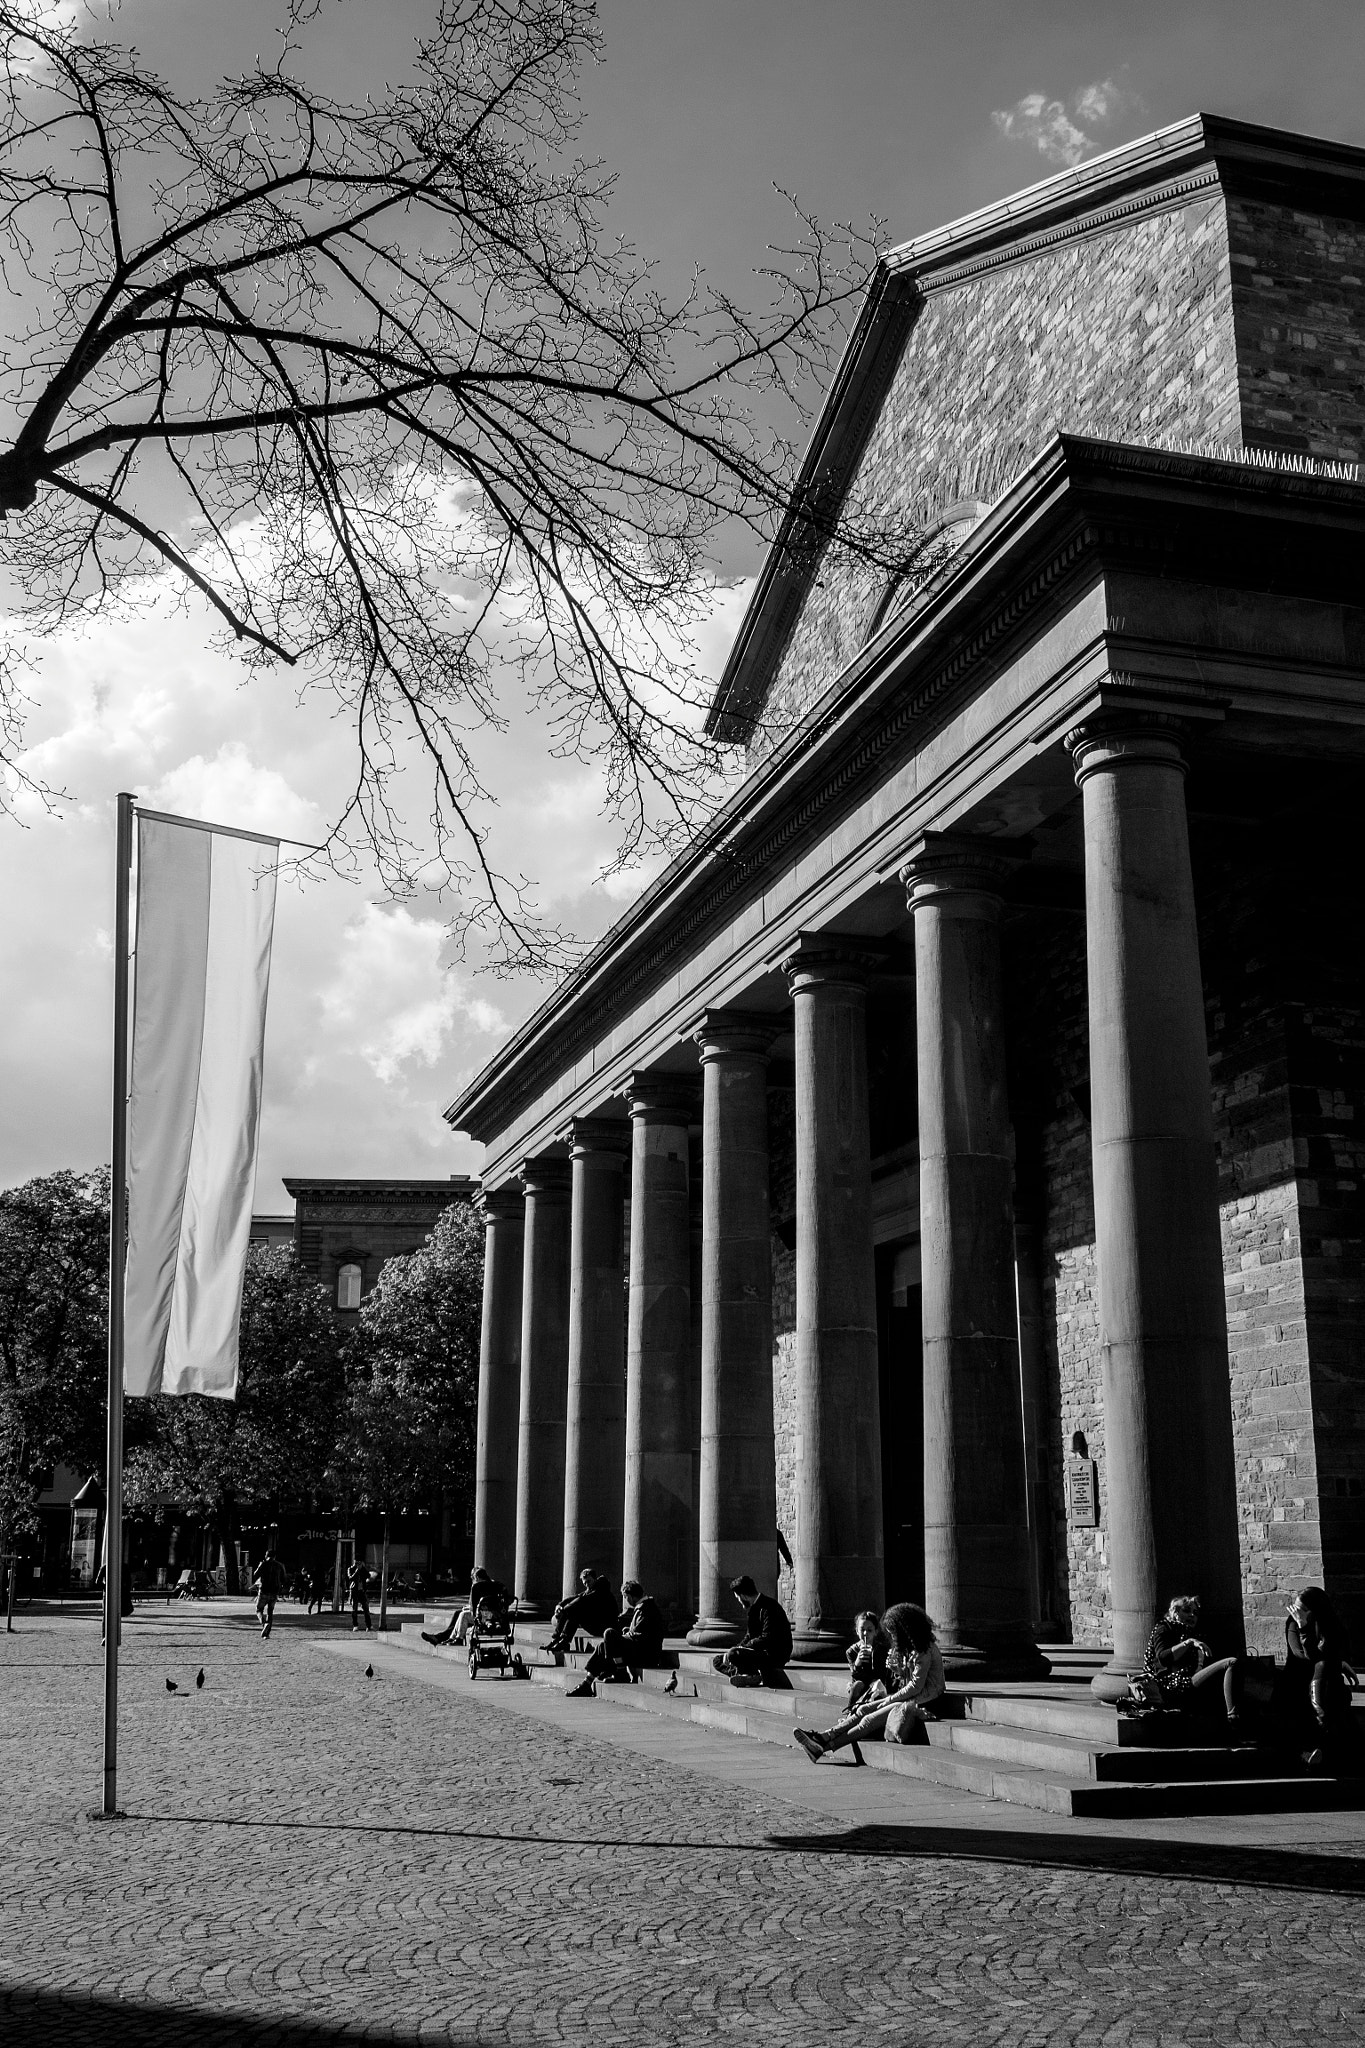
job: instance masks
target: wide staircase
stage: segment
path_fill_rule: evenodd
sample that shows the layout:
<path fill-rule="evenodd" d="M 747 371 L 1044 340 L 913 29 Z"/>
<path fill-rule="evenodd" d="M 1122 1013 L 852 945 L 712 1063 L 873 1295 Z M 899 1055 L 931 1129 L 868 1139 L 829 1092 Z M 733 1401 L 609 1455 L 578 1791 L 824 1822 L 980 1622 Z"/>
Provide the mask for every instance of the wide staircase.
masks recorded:
<path fill-rule="evenodd" d="M 1143 1817 L 1303 1811 L 1365 1806 L 1365 1782 L 1310 1775 L 1292 1754 L 1215 1742 L 1153 1741 L 1142 1724 L 1095 1700 L 1088 1687 L 1108 1653 L 1065 1646 L 1043 1646 L 1051 1667 L 1046 1681 L 950 1688 L 936 1721 L 926 1724 L 920 1745 L 864 1744 L 860 1752 L 869 1767 L 1052 1813 L 1094 1817 Z M 671 1640 L 660 1668 L 644 1672 L 639 1683 L 598 1687 L 613 1703 L 769 1743 L 791 1745 L 795 1727 L 828 1727 L 842 1708 L 849 1678 L 844 1665 L 793 1665 L 790 1691 L 734 1687 L 712 1668 L 711 1654 Z M 592 1645 L 580 1641 L 559 1663 L 545 1649 L 548 1625 L 519 1623 L 515 1643 L 535 1682 L 563 1690 L 578 1682 Z M 448 1609 L 402 1628 L 401 1646 L 463 1665 L 467 1652 L 454 1646 L 435 1650 L 422 1640 L 422 1626 L 434 1632 L 450 1619 Z M 498 1673 L 484 1671 L 478 1681 L 498 1683 Z"/>

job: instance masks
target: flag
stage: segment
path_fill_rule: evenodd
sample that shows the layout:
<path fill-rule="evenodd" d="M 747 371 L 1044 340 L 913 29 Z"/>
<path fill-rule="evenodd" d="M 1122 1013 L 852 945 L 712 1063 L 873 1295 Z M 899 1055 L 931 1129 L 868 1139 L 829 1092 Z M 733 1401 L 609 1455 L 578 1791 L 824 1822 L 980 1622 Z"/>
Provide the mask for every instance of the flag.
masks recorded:
<path fill-rule="evenodd" d="M 250 1234 L 263 1070 L 263 1044 L 279 841 L 142 810 L 138 815 L 138 874 L 128 1138 L 128 1245 L 125 1290 L 125 1391 L 132 1395 L 200 1393 L 235 1398 L 242 1280 Z"/>

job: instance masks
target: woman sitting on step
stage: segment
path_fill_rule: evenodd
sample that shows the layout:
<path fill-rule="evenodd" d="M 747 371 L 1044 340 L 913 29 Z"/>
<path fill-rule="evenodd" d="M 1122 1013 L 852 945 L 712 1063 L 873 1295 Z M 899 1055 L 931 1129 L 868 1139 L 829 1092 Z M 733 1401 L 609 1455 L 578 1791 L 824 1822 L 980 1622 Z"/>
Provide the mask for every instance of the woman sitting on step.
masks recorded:
<path fill-rule="evenodd" d="M 1196 1634 L 1201 1610 L 1197 1595 L 1176 1596 L 1149 1635 L 1144 1661 L 1144 1673 L 1159 1689 L 1163 1705 L 1181 1708 L 1204 1704 L 1216 1698 L 1215 1687 L 1221 1686 L 1227 1722 L 1234 1735 L 1240 1733 L 1244 1659 L 1236 1656 L 1213 1659 L 1210 1646 Z"/>
<path fill-rule="evenodd" d="M 811 1761 L 850 1745 L 857 1762 L 863 1762 L 857 1745 L 863 1740 L 884 1740 L 895 1743 L 913 1742 L 921 1723 L 934 1716 L 935 1705 L 946 1690 L 944 1668 L 931 1619 L 921 1607 L 904 1601 L 890 1607 L 883 1616 L 881 1625 L 889 1641 L 886 1681 L 878 1681 L 829 1730 L 796 1729 L 793 1737 Z"/>

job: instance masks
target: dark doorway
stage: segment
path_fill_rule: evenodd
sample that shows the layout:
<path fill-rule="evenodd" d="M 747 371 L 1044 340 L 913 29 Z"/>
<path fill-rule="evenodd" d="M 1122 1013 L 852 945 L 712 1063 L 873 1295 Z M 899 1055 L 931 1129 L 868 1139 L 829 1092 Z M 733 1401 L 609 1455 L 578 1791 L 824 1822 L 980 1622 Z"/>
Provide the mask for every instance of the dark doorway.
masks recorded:
<path fill-rule="evenodd" d="M 917 1247 L 891 1245 L 876 1248 L 876 1267 L 885 1573 L 887 1604 L 899 1600 L 924 1601 L 922 1329 Z"/>

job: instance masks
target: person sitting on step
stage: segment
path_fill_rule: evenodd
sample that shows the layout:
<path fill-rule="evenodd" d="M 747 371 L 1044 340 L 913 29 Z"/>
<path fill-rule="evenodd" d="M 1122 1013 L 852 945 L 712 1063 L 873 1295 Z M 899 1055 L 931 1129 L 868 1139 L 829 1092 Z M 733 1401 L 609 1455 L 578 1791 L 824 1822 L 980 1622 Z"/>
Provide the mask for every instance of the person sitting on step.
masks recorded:
<path fill-rule="evenodd" d="M 562 1655 L 569 1647 L 576 1633 L 599 1637 L 615 1622 L 618 1614 L 618 1604 L 612 1587 L 605 1575 L 591 1568 L 586 1568 L 579 1572 L 580 1593 L 563 1599 L 556 1605 L 551 1618 L 551 1633 L 546 1647 L 554 1656 Z"/>
<path fill-rule="evenodd" d="M 603 1635 L 602 1641 L 587 1661 L 584 1680 L 567 1692 L 568 1697 L 594 1697 L 597 1681 L 629 1680 L 639 1682 L 639 1673 L 647 1666 L 657 1666 L 662 1652 L 665 1629 L 662 1611 L 637 1580 L 626 1580 L 622 1586 L 623 1611 Z"/>
<path fill-rule="evenodd" d="M 1241 1701 L 1246 1661 L 1238 1655 L 1214 1659 L 1209 1645 L 1196 1634 L 1201 1610 L 1197 1595 L 1176 1596 L 1150 1632 L 1144 1659 L 1144 1675 L 1158 1687 L 1163 1705 L 1180 1709 L 1215 1700 L 1220 1689 L 1229 1730 L 1237 1737 L 1241 1731 Z"/>
<path fill-rule="evenodd" d="M 853 1747 L 855 1761 L 862 1762 L 858 1743 L 867 1740 L 883 1740 L 894 1743 L 912 1743 L 924 1721 L 935 1717 L 936 1704 L 946 1692 L 944 1668 L 932 1621 L 923 1608 L 904 1601 L 887 1609 L 881 1623 L 888 1639 L 887 1678 L 877 1682 L 829 1730 L 796 1729 L 793 1737 L 812 1762 L 843 1747 Z"/>
<path fill-rule="evenodd" d="M 490 1596 L 496 1597 L 503 1609 L 508 1603 L 506 1592 L 485 1568 L 476 1566 L 471 1575 L 469 1594 L 466 1603 L 455 1611 L 445 1629 L 433 1632 L 422 1630 L 422 1639 L 433 1646 L 443 1646 L 452 1641 L 463 1646 L 481 1601 Z"/>
<path fill-rule="evenodd" d="M 752 1578 L 746 1574 L 731 1580 L 729 1589 L 746 1614 L 746 1632 L 741 1642 L 712 1660 L 715 1671 L 729 1676 L 732 1685 L 790 1690 L 790 1682 L 785 1675 L 785 1666 L 791 1658 L 793 1643 L 790 1621 L 776 1598 L 759 1592 Z"/>
<path fill-rule="evenodd" d="M 1345 1630 L 1325 1590 L 1309 1586 L 1298 1593 L 1288 1610 L 1286 1624 L 1287 1661 L 1276 1687 L 1276 1704 L 1289 1736 L 1309 1770 L 1329 1770 L 1348 1761 L 1345 1753 L 1351 1748 L 1351 1690 L 1358 1681 L 1347 1659 Z"/>
<path fill-rule="evenodd" d="M 879 1615 L 873 1610 L 863 1610 L 854 1617 L 854 1640 L 844 1653 L 850 1668 L 850 1683 L 845 1712 L 850 1711 L 879 1684 L 885 1692 L 888 1655 L 890 1644 Z"/>

